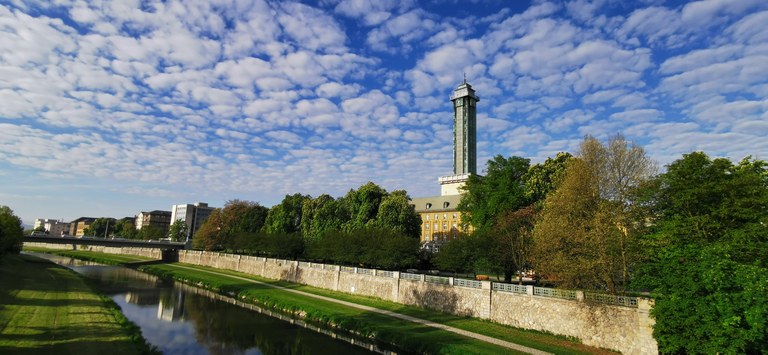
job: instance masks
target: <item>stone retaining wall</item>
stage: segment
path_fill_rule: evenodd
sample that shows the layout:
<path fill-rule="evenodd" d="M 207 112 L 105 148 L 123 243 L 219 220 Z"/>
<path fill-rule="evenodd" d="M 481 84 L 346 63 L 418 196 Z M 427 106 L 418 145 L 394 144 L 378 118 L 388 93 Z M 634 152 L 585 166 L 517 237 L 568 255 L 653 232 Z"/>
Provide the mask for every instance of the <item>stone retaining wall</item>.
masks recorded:
<path fill-rule="evenodd" d="M 374 297 L 409 305 L 414 305 L 459 315 L 471 316 L 521 328 L 538 330 L 577 338 L 587 345 L 615 350 L 628 354 L 658 354 L 657 344 L 652 335 L 653 320 L 649 317 L 649 311 L 652 306 L 650 300 L 640 299 L 636 308 L 596 304 L 583 301 L 583 293 L 577 292 L 579 300 L 569 300 L 533 295 L 532 287 L 524 294 L 492 290 L 491 282 L 483 281 L 480 288 L 453 286 L 452 278 L 449 285 L 425 282 L 424 277 L 420 280 L 400 279 L 400 272 L 386 273 L 369 269 L 343 268 L 338 266 L 209 252 L 180 250 L 179 262 L 239 271 L 267 278 L 294 282 L 331 290 Z"/>

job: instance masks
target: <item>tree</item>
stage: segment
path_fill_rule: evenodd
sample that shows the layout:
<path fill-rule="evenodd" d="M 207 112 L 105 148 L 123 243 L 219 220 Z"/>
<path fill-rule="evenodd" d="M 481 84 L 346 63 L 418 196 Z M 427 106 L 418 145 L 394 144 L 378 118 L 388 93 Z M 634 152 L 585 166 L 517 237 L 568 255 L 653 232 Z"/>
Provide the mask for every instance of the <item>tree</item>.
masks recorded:
<path fill-rule="evenodd" d="M 416 213 L 413 205 L 409 204 L 409 199 L 405 190 L 397 190 L 387 195 L 381 200 L 375 222 L 375 226 L 381 229 L 394 231 L 401 234 L 415 238 L 419 238 L 421 229 L 421 219 L 418 213 Z"/>
<path fill-rule="evenodd" d="M 634 191 L 655 173 L 655 165 L 642 148 L 628 142 L 622 136 L 616 135 L 605 146 L 592 137 L 586 137 L 582 143 L 577 159 L 573 159 L 568 163 L 563 180 L 558 189 L 546 198 L 541 216 L 534 228 L 533 236 L 534 244 L 532 261 L 537 272 L 555 278 L 564 287 L 606 290 L 612 293 L 622 292 L 629 282 L 629 272 L 640 256 L 637 243 L 638 227 L 643 224 L 642 217 L 635 213 Z"/>
<path fill-rule="evenodd" d="M 435 254 L 433 261 L 435 266 L 441 270 L 457 273 L 475 273 L 481 269 L 487 263 L 483 260 L 486 247 L 483 243 L 485 239 L 482 231 L 448 241 L 448 242 L 441 247 L 439 252 Z"/>
<path fill-rule="evenodd" d="M 725 158 L 711 159 L 704 153 L 694 152 L 670 164 L 667 170 L 646 187 L 644 203 L 651 206 L 653 218 L 649 220 L 649 232 L 641 239 L 650 257 L 638 269 L 634 284 L 639 287 L 652 289 L 656 303 L 651 315 L 655 317 L 654 335 L 662 353 L 768 353 L 768 257 L 768 189 L 768 170 L 764 161 L 747 158 L 736 164 Z"/>
<path fill-rule="evenodd" d="M 495 271 L 503 274 L 505 282 L 511 282 L 514 275 L 518 272 L 529 268 L 528 260 L 532 243 L 532 235 L 536 213 L 536 209 L 534 205 L 510 212 L 505 212 L 497 218 L 489 234 L 488 258 Z"/>
<path fill-rule="evenodd" d="M 350 218 L 348 222 L 343 225 L 343 230 L 348 231 L 363 229 L 376 219 L 381 202 L 387 194 L 387 191 L 372 182 L 368 182 L 362 186 L 357 190 L 350 190 L 342 200 L 350 214 Z"/>
<path fill-rule="evenodd" d="M 256 202 L 247 201 L 235 199 L 226 202 L 222 212 L 223 222 L 229 233 L 256 233 L 262 230 L 270 210 Z"/>
<path fill-rule="evenodd" d="M 531 202 L 535 202 L 543 200 L 549 193 L 555 190 L 564 177 L 566 168 L 568 163 L 573 157 L 570 153 L 564 152 L 559 152 L 554 159 L 550 157 L 546 159 L 543 163 L 539 163 L 531 166 L 524 176 L 523 179 L 525 183 L 525 197 Z"/>
<path fill-rule="evenodd" d="M 21 219 L 14 214 L 12 209 L 4 205 L 0 205 L 0 259 L 3 255 L 12 254 L 17 254 L 21 251 L 24 232 Z"/>
<path fill-rule="evenodd" d="M 194 235 L 192 242 L 193 247 L 197 249 L 212 250 L 217 250 L 223 248 L 226 237 L 226 233 L 221 214 L 221 209 L 218 208 L 213 210 L 206 221 L 199 228 Z"/>
<path fill-rule="evenodd" d="M 158 240 L 166 237 L 167 233 L 163 228 L 158 227 L 154 225 L 147 225 L 138 230 L 135 238 L 143 240 Z"/>
<path fill-rule="evenodd" d="M 305 201 L 312 198 L 307 195 L 297 194 L 291 195 L 286 195 L 281 203 L 270 208 L 264 223 L 263 231 L 269 234 L 288 234 L 299 233 L 301 230 L 302 209 Z"/>
<path fill-rule="evenodd" d="M 303 236 L 308 239 L 316 238 L 329 231 L 336 230 L 341 230 L 343 225 L 348 222 L 350 218 L 350 214 L 343 202 L 335 199 L 327 194 L 323 194 L 314 199 L 309 199 L 305 200 L 302 210 L 302 218 L 301 231 Z"/>
<path fill-rule="evenodd" d="M 104 238 L 110 235 L 114 234 L 114 231 L 116 223 L 116 219 L 112 218 L 97 218 L 91 225 L 84 230 L 84 235 L 97 237 Z"/>
<path fill-rule="evenodd" d="M 187 224 L 182 219 L 178 219 L 172 223 L 169 229 L 169 237 L 172 241 L 179 242 L 185 242 L 187 238 L 188 230 L 189 230 Z"/>
<path fill-rule="evenodd" d="M 528 171 L 530 164 L 530 160 L 522 157 L 515 157 L 505 158 L 498 155 L 487 162 L 486 176 L 471 175 L 464 187 L 464 194 L 457 208 L 462 214 L 462 222 L 465 226 L 464 231 L 469 224 L 476 230 L 490 228 L 496 218 L 500 213 L 516 210 L 529 204 L 525 196 L 525 188 L 523 177 Z"/>
<path fill-rule="evenodd" d="M 137 236 L 137 231 L 135 226 L 134 219 L 126 217 L 116 222 L 113 231 L 114 235 L 129 239 L 133 239 Z"/>

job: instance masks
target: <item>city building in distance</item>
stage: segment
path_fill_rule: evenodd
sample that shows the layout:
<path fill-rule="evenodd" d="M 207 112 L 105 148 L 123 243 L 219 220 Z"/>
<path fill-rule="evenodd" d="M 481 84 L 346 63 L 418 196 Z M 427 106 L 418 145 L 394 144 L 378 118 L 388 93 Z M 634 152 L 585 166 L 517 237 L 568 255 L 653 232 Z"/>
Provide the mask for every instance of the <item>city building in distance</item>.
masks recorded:
<path fill-rule="evenodd" d="M 187 234 L 187 242 L 193 237 L 195 233 L 206 220 L 214 209 L 213 207 L 209 207 L 207 203 L 199 202 L 194 204 L 186 204 L 172 205 L 171 212 L 171 224 L 178 220 L 182 220 L 187 226 L 188 233 Z"/>
<path fill-rule="evenodd" d="M 439 177 L 438 182 L 442 188 L 439 196 L 415 198 L 410 201 L 416 212 L 420 215 L 422 222 L 420 239 L 424 248 L 435 251 L 439 250 L 440 244 L 455 238 L 463 232 L 461 224 L 461 213 L 456 209 L 461 199 L 462 188 L 471 175 L 476 174 L 477 169 L 476 158 L 476 125 L 477 103 L 480 100 L 472 86 L 465 81 L 458 86 L 450 96 L 454 112 L 453 119 L 454 124 L 453 151 L 453 175 Z"/>
<path fill-rule="evenodd" d="M 69 234 L 70 228 L 70 224 L 62 221 L 64 220 L 48 219 L 42 219 L 38 218 L 40 219 L 36 219 L 33 228 L 35 230 L 39 230 L 41 227 L 45 232 L 45 233 L 51 236 L 60 236 Z"/>
<path fill-rule="evenodd" d="M 167 233 L 171 224 L 172 212 L 168 211 L 154 210 L 155 211 L 145 212 L 143 211 L 136 215 L 135 220 L 135 226 L 137 230 L 141 230 L 142 227 L 151 226 L 155 227 Z"/>

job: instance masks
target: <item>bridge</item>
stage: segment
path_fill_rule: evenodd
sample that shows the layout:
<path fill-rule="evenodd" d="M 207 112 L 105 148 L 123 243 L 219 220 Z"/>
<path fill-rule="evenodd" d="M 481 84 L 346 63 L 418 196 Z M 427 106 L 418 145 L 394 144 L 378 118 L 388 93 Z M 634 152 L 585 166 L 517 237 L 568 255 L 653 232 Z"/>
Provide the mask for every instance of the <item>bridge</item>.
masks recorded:
<path fill-rule="evenodd" d="M 60 237 L 33 235 L 35 236 L 24 236 L 23 242 L 36 243 L 63 244 L 73 245 L 85 245 L 115 247 L 128 247 L 143 248 L 160 249 L 162 252 L 162 259 L 165 261 L 173 261 L 178 260 L 178 250 L 186 248 L 186 243 L 181 242 L 161 241 L 150 241 L 123 239 L 109 239 L 90 237 Z"/>

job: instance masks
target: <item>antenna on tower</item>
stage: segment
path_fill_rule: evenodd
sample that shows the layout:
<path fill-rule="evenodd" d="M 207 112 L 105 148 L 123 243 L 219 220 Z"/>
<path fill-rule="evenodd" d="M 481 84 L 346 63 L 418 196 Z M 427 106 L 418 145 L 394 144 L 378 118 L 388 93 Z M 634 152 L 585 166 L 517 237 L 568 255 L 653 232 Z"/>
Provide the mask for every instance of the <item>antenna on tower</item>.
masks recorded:
<path fill-rule="evenodd" d="M 466 77 L 466 72 L 463 73 L 464 79 L 464 84 L 468 83 L 467 82 Z"/>

